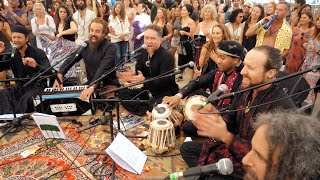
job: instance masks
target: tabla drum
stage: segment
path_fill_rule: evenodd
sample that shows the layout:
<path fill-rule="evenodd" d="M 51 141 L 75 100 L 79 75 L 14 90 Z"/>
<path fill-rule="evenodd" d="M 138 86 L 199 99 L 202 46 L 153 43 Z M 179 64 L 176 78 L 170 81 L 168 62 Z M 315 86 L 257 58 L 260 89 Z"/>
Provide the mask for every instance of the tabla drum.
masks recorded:
<path fill-rule="evenodd" d="M 177 126 L 180 126 L 182 121 L 180 120 L 179 119 L 179 115 L 180 113 L 176 111 L 171 109 L 167 104 L 158 104 L 157 106 L 153 108 L 152 113 L 152 121 L 159 119 L 166 119 L 170 121 L 174 124 L 175 128 Z"/>
<path fill-rule="evenodd" d="M 174 148 L 175 144 L 175 138 L 176 140 L 173 123 L 171 121 L 164 119 L 158 119 L 153 121 L 152 121 L 150 125 L 148 139 L 147 138 L 148 143 L 152 150 L 154 152 L 157 154 L 161 154 L 165 152 L 167 152 Z"/>
<path fill-rule="evenodd" d="M 192 106 L 195 105 L 200 105 L 204 102 L 205 102 L 207 98 L 203 96 L 199 95 L 194 95 L 196 96 L 193 96 L 187 99 L 183 112 L 184 112 L 185 119 L 189 121 L 192 120 Z"/>

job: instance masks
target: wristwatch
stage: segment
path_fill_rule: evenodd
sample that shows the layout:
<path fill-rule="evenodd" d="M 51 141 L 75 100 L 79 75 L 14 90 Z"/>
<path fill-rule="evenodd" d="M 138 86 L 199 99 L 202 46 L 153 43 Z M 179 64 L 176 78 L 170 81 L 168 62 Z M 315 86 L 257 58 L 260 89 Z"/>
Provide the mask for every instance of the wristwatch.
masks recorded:
<path fill-rule="evenodd" d="M 176 94 L 174 95 L 178 97 L 181 99 L 183 98 L 183 95 L 180 93 L 178 93 Z"/>

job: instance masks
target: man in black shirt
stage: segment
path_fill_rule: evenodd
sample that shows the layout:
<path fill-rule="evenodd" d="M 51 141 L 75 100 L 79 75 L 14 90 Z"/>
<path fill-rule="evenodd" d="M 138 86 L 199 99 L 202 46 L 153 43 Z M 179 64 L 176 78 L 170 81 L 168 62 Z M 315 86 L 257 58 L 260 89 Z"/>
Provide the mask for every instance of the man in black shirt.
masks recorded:
<path fill-rule="evenodd" d="M 108 27 L 105 21 L 101 19 L 97 18 L 93 20 L 89 26 L 89 41 L 88 46 L 84 48 L 82 52 L 79 53 L 79 56 L 75 57 L 73 56 L 68 59 L 64 62 L 60 68 L 58 75 L 59 81 L 63 82 L 63 75 L 76 63 L 83 59 L 86 67 L 87 76 L 88 80 L 88 84 L 98 79 L 105 73 L 115 66 L 114 61 L 115 63 L 116 50 L 115 46 L 108 40 L 104 38 L 108 32 Z M 111 89 L 116 88 L 119 84 L 115 71 L 111 73 L 103 79 L 103 89 Z M 82 91 L 80 98 L 83 100 L 89 99 L 94 90 L 99 84 L 94 84 L 94 85 Z M 54 84 L 54 88 L 62 88 L 62 83 L 60 83 L 56 80 Z"/>
<path fill-rule="evenodd" d="M 7 70 L 11 68 L 13 72 L 15 78 L 19 78 L 32 77 L 36 75 L 41 71 L 50 68 L 50 63 L 44 51 L 32 46 L 27 43 L 29 38 L 29 31 L 25 27 L 20 25 L 12 26 L 12 40 L 15 45 L 17 50 L 14 54 L 14 56 L 8 55 L 3 56 L 2 61 L 0 64 L 0 72 Z M 4 52 L 4 44 L 0 43 L 0 53 Z"/>
<path fill-rule="evenodd" d="M 156 25 L 151 24 L 145 27 L 144 41 L 147 49 L 141 51 L 141 54 L 137 58 L 136 70 L 136 74 L 130 73 L 124 73 L 120 76 L 122 80 L 133 83 L 140 82 L 144 81 L 162 74 L 174 69 L 174 59 L 171 53 L 160 46 L 161 42 L 162 32 L 162 28 Z M 145 90 L 149 90 L 157 103 L 161 103 L 164 96 L 171 96 L 177 93 L 179 89 L 175 81 L 175 77 L 172 76 L 148 82 L 143 84 L 145 86 L 141 89 L 135 90 L 132 89 L 123 91 L 119 94 L 122 99 L 128 99 L 130 97 L 125 95 L 129 93 L 134 96 L 139 93 Z M 146 109 L 141 110 L 139 114 L 145 114 L 146 110 L 150 110 L 153 108 L 150 106 Z M 129 111 L 134 112 L 134 110 L 128 108 L 128 106 L 124 105 Z M 134 108 L 138 106 L 137 104 L 135 105 L 129 105 Z"/>
<path fill-rule="evenodd" d="M 5 55 L 1 57 L 2 61 L 0 63 L 0 71 L 2 72 L 11 68 L 13 72 L 15 78 L 25 78 L 29 77 L 31 78 L 35 76 L 40 72 L 50 68 L 50 63 L 44 51 L 33 46 L 28 44 L 29 35 L 29 31 L 25 27 L 20 25 L 12 26 L 12 41 L 16 46 L 17 51 L 15 52 L 13 58 L 10 53 L 10 55 Z M 31 94 L 34 92 L 37 87 L 36 80 L 35 83 L 31 83 L 28 87 L 20 87 L 28 81 L 24 80 L 25 81 L 17 81 L 15 87 L 8 89 L 0 91 L 0 97 L 1 101 L 0 106 L 0 113 L 11 113 L 14 111 L 23 113 L 27 111 L 32 111 L 32 105 L 27 105 L 30 101 Z M 5 50 L 4 44 L 0 41 L 0 54 Z M 10 103 L 15 103 L 17 109 L 13 109 Z M 48 72 L 51 73 L 51 71 Z"/>

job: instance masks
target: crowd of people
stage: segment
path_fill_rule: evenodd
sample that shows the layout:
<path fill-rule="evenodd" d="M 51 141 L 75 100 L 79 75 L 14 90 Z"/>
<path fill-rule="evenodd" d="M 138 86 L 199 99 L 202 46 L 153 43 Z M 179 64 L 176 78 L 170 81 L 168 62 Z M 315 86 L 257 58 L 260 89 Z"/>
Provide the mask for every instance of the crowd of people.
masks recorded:
<path fill-rule="evenodd" d="M 1 12 L 2 27 L 1 32 L 1 41 L 6 43 L 6 51 L 10 51 L 11 32 L 10 28 L 16 25 L 24 25 L 30 32 L 29 43 L 43 50 L 43 35 L 52 40 L 63 38 L 75 42 L 79 45 L 88 40 L 88 26 L 93 19 L 97 17 L 104 19 L 108 24 L 110 31 L 107 36 L 116 47 L 116 64 L 122 60 L 130 58 L 129 53 L 138 48 L 143 44 L 144 27 L 152 23 L 164 28 L 163 29 L 161 45 L 166 49 L 172 51 L 173 56 L 178 53 L 177 64 L 182 65 L 191 61 L 196 62 L 196 67 L 188 74 L 193 77 L 199 77 L 205 64 L 205 73 L 217 67 L 215 61 L 218 57 L 213 57 L 215 52 L 212 48 L 212 40 L 217 38 L 212 27 L 218 25 L 228 30 L 223 39 L 229 38 L 240 43 L 249 51 L 255 46 L 268 45 L 279 49 L 282 54 L 285 73 L 292 73 L 309 68 L 317 64 L 317 58 L 319 58 L 319 28 L 317 24 L 319 18 L 317 14 L 312 14 L 312 7 L 303 0 L 296 0 L 292 6 L 288 3 L 281 1 L 277 4 L 273 1 L 263 6 L 259 4 L 254 4 L 250 1 L 234 0 L 230 2 L 212 1 L 206 2 L 202 0 L 188 1 L 177 1 L 171 2 L 158 0 L 153 2 L 143 0 L 134 2 L 130 0 L 118 1 L 101 1 L 93 0 L 73 1 L 67 0 L 63 2 L 59 0 L 54 1 L 50 4 L 34 0 L 27 1 L 23 0 L 8 0 Z M 304 75 L 309 84 L 314 87 L 319 79 L 318 73 L 309 72 Z M 263 25 L 277 13 L 276 20 L 270 28 L 264 29 Z M 305 103 L 312 104 L 315 99 L 315 94 L 311 91 Z M 196 35 L 205 36 L 200 43 L 192 41 Z M 183 80 L 183 74 L 179 74 L 178 80 Z M 1 72 L 1 80 L 6 75 Z M 208 55 L 212 55 L 210 63 Z M 207 47 L 211 48 L 208 52 Z M 209 69 L 207 66 L 209 61 Z"/>
<path fill-rule="evenodd" d="M 290 74 L 311 68 L 320 64 L 320 14 L 312 14 L 312 7 L 303 0 L 295 0 L 293 5 L 283 0 L 262 5 L 243 0 L 220 1 L 214 0 L 176 0 L 172 2 L 161 0 L 150 1 L 144 0 L 101 1 L 97 0 L 55 0 L 49 5 L 47 1 L 33 0 L 9 0 L 1 4 L 2 8 L 0 15 L 0 79 L 5 79 L 11 69 L 15 78 L 30 78 L 44 71 L 48 76 L 48 69 L 55 64 L 58 58 L 62 58 L 60 65 L 54 68 L 57 72 L 51 83 L 39 83 L 56 88 L 61 88 L 71 82 L 68 73 L 75 66 L 81 67 L 86 74 L 89 87 L 81 92 L 80 99 L 89 99 L 94 92 L 110 91 L 120 86 L 119 80 L 131 83 L 139 83 L 159 76 L 173 70 L 176 65 L 181 66 L 193 61 L 195 65 L 177 75 L 143 83 L 143 87 L 119 90 L 120 99 L 129 99 L 139 96 L 143 99 L 152 98 L 155 102 L 123 103 L 124 108 L 133 113 L 142 115 L 152 110 L 155 104 L 164 103 L 175 109 L 183 98 L 198 95 L 208 96 L 217 90 L 224 83 L 227 87 L 226 94 L 262 85 L 258 87 L 212 103 L 199 110 L 193 107 L 191 121 L 179 124 L 187 136 L 204 138 L 200 141 L 184 142 L 180 149 L 183 158 L 189 167 L 214 163 L 223 158 L 228 158 L 233 162 L 234 170 L 230 177 L 213 174 L 205 178 L 214 179 L 240 179 L 244 177 L 263 179 L 319 179 L 319 157 L 300 159 L 319 152 L 319 122 L 306 116 L 295 113 L 272 112 L 276 110 L 294 109 L 305 104 L 311 104 L 315 102 L 320 76 L 319 70 L 310 71 L 302 75 L 294 87 L 298 86 L 300 81 L 306 81 L 311 89 L 298 105 L 287 93 L 281 83 L 271 83 L 279 77 L 280 70 Z M 19 80 L 14 88 L 1 91 L 0 113 L 25 112 L 35 111 L 30 106 L 29 93 L 40 84 L 32 83 L 25 87 L 26 80 Z M 136 59 L 135 69 L 117 74 L 115 69 L 122 61 Z M 54 55 L 47 48 L 62 40 L 63 42 Z M 180 90 L 176 82 L 186 79 L 189 75 L 192 80 Z M 6 105 L 13 102 L 7 94 L 11 94 L 19 104 L 14 107 Z M 107 93 L 103 98 L 113 97 L 116 93 Z M 101 81 L 97 82 L 106 72 L 110 72 Z M 139 48 L 140 54 L 130 53 Z M 303 167 L 299 163 L 309 164 L 310 160 L 310 165 Z M 180 127 L 176 131 L 177 136 L 180 131 Z M 80 47 L 78 52 L 75 47 Z"/>

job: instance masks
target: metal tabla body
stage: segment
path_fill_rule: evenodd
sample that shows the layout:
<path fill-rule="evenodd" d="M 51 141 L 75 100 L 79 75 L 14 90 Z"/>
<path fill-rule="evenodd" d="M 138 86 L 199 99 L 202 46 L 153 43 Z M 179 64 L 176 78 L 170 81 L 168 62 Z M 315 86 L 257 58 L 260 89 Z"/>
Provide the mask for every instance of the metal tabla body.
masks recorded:
<path fill-rule="evenodd" d="M 179 112 L 170 108 L 167 104 L 158 104 L 157 106 L 153 108 L 152 113 L 152 121 L 159 119 L 166 119 L 170 121 L 174 124 L 175 127 L 181 125 L 181 120 L 179 120 Z"/>

